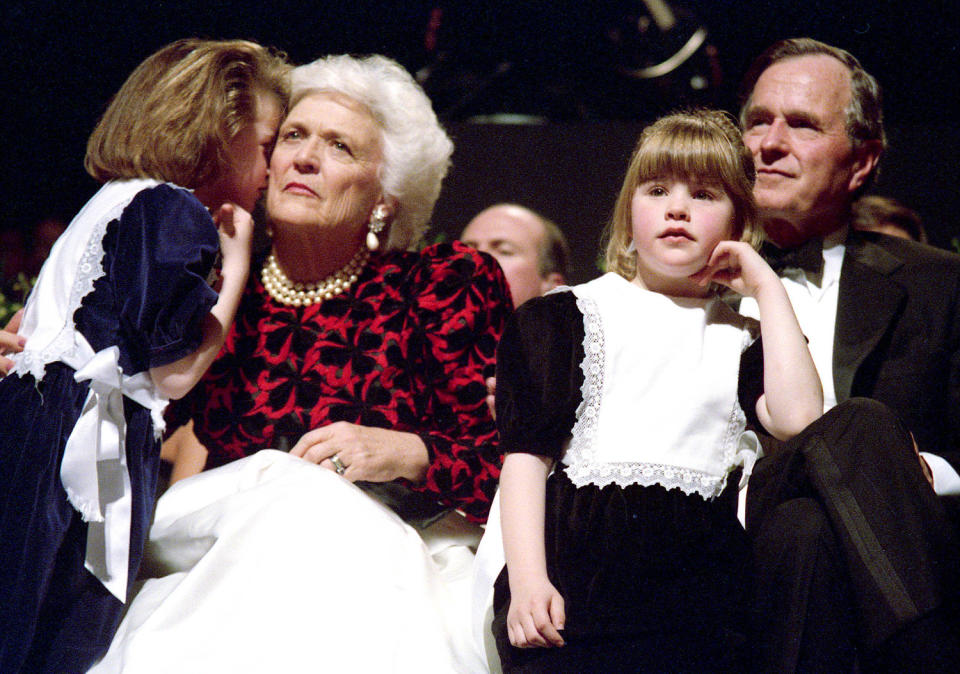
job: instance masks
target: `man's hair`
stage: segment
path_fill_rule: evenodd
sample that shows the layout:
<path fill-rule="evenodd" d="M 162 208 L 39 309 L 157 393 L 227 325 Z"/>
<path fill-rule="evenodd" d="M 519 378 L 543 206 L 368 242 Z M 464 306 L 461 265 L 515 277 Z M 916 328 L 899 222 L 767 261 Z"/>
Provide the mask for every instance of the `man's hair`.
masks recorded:
<path fill-rule="evenodd" d="M 865 142 L 879 141 L 882 154 L 888 146 L 883 121 L 881 88 L 877 80 L 864 69 L 857 58 L 847 51 L 810 38 L 791 38 L 774 43 L 753 61 L 742 82 L 740 95 L 741 105 L 741 124 L 745 125 L 744 115 L 749 107 L 754 87 L 765 70 L 777 63 L 788 59 L 814 55 L 824 55 L 834 58 L 849 70 L 851 82 L 851 98 L 846 110 L 846 132 L 855 151 Z M 859 189 L 858 194 L 869 186 L 878 172 L 879 160 L 872 174 Z"/>
<path fill-rule="evenodd" d="M 852 206 L 852 226 L 857 229 L 864 229 L 871 230 L 882 224 L 890 224 L 906 232 L 913 240 L 923 243 L 928 243 L 928 238 L 920 216 L 917 212 L 905 206 L 892 198 L 874 195 L 859 198 Z"/>
<path fill-rule="evenodd" d="M 647 181 L 672 177 L 720 185 L 730 198 L 734 208 L 733 239 L 747 242 L 757 248 L 762 237 L 753 193 L 755 170 L 752 156 L 745 146 L 740 129 L 731 115 L 717 110 L 694 109 L 672 113 L 659 119 L 644 129 L 633 152 L 605 237 L 607 241 L 605 258 L 606 269 L 632 281 L 637 272 L 637 256 L 630 246 L 633 237 L 631 205 L 637 186 Z"/>
<path fill-rule="evenodd" d="M 197 39 L 182 39 L 164 47 L 150 56 L 134 70 L 111 101 L 88 141 L 84 164 L 88 173 L 99 181 L 128 178 L 149 178 L 171 182 L 186 188 L 196 188 L 215 179 L 233 165 L 228 146 L 241 130 L 257 118 L 257 95 L 273 95 L 284 112 L 288 94 L 290 68 L 283 55 L 255 43 L 241 40 L 220 41 Z"/>
<path fill-rule="evenodd" d="M 569 246 L 559 226 L 551 220 L 541 215 L 536 214 L 543 227 L 544 233 L 543 239 L 538 252 L 538 271 L 541 277 L 545 278 L 552 273 L 557 273 L 561 275 L 566 283 L 570 281 L 570 260 L 571 256 Z"/>

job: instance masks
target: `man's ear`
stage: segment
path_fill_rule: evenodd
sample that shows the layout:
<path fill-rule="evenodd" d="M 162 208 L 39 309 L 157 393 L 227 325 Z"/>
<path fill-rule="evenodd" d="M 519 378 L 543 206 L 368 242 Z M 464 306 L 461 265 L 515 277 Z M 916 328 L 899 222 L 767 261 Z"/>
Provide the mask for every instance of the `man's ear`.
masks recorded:
<path fill-rule="evenodd" d="M 872 140 L 861 143 L 854 153 L 853 164 L 848 189 L 852 194 L 864 184 L 874 172 L 879 161 L 882 150 L 882 143 L 878 140 Z"/>
<path fill-rule="evenodd" d="M 544 277 L 542 277 L 540 285 L 541 289 L 541 295 L 552 289 L 566 284 L 566 281 L 563 275 L 558 272 L 550 272 Z"/>

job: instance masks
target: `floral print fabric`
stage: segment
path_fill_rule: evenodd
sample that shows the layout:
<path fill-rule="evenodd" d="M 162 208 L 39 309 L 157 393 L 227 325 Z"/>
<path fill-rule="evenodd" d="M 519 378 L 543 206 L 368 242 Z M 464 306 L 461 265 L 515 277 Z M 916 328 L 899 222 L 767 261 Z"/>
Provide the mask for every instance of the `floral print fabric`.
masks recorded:
<path fill-rule="evenodd" d="M 434 245 L 419 253 L 397 251 L 373 256 L 356 284 L 345 294 L 308 307 L 285 307 L 269 298 L 254 270 L 223 349 L 205 377 L 189 395 L 171 408 L 171 429 L 194 418 L 194 431 L 209 451 L 208 469 L 247 456 L 263 448 L 291 446 L 308 430 L 339 421 L 417 433 L 428 449 L 430 462 L 425 482 L 412 488 L 430 495 L 443 505 L 458 508 L 473 520 L 484 521 L 499 475 L 501 459 L 493 420 L 486 406 L 484 378 L 494 374 L 495 350 L 511 305 L 505 279 L 493 259 L 457 243 Z"/>

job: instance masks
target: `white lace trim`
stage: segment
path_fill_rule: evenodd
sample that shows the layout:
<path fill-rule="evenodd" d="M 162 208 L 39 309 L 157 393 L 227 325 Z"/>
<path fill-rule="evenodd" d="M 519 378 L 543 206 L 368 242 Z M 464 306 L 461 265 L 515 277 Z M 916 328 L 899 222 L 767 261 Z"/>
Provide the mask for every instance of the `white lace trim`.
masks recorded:
<path fill-rule="evenodd" d="M 32 374 L 38 382 L 43 378 L 47 364 L 58 361 L 75 360 L 79 355 L 79 349 L 74 338 L 75 332 L 73 317 L 84 297 L 92 291 L 95 282 L 105 274 L 102 263 L 104 254 L 103 241 L 108 223 L 118 218 L 136 194 L 112 207 L 93 227 L 85 249 L 80 259 L 77 273 L 72 286 L 66 314 L 66 321 L 55 338 L 41 351 L 24 350 L 18 360 L 17 371 Z"/>
<path fill-rule="evenodd" d="M 584 375 L 584 381 L 581 387 L 581 403 L 577 411 L 577 419 L 572 430 L 572 436 L 567 452 L 587 460 L 587 465 L 567 465 L 564 469 L 572 482 L 578 486 L 583 486 L 592 481 L 589 460 L 592 456 L 593 441 L 596 435 L 603 389 L 604 375 L 603 369 L 604 339 L 601 318 L 595 300 L 577 296 L 576 305 L 584 316 L 584 345 L 585 356 L 580 365 Z"/>
<path fill-rule="evenodd" d="M 668 489 L 678 488 L 687 494 L 696 493 L 706 499 L 715 498 L 723 491 L 729 472 L 737 466 L 747 463 L 752 470 L 750 439 L 745 437 L 746 442 L 737 441 L 745 425 L 745 417 L 738 400 L 734 401 L 723 442 L 723 462 L 728 468 L 723 475 L 665 464 L 641 462 L 619 463 L 599 462 L 595 460 L 595 442 L 604 387 L 605 346 L 602 318 L 594 299 L 577 296 L 576 304 L 584 317 L 584 358 L 581 364 L 584 380 L 581 390 L 582 401 L 579 407 L 567 453 L 574 460 L 563 468 L 572 483 L 580 488 L 591 484 L 602 487 L 612 483 L 624 488 L 633 484 L 644 486 L 660 485 Z M 745 331 L 741 351 L 749 345 L 751 338 Z"/>

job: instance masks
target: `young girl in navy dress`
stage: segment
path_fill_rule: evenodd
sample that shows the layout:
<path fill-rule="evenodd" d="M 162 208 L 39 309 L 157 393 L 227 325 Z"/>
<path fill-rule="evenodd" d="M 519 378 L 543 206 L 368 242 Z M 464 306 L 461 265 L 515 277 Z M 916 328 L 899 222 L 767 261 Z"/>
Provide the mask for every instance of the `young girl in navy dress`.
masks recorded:
<path fill-rule="evenodd" d="M 0 622 L 0 672 L 84 672 L 108 647 L 131 582 L 135 579 L 152 510 L 164 404 L 187 393 L 219 351 L 248 275 L 252 223 L 249 213 L 266 184 L 267 158 L 286 99 L 287 63 L 263 47 L 244 41 L 180 40 L 153 54 L 133 72 L 107 109 L 88 142 L 85 165 L 89 173 L 105 184 L 78 214 L 52 251 L 26 306 L 20 330 L 27 343 L 10 374 L 0 382 Z M 219 296 L 208 283 L 218 250 L 222 255 Z"/>
<path fill-rule="evenodd" d="M 628 169 L 610 226 L 606 259 L 609 272 L 597 280 L 528 302 L 517 310 L 498 348 L 496 407 L 502 446 L 507 453 L 501 478 L 502 522 L 506 567 L 496 582 L 494 634 L 505 671 L 539 672 L 634 671 L 738 671 L 738 598 L 747 579 L 745 535 L 737 519 L 738 474 L 748 474 L 756 457 L 755 435 L 745 431 L 748 412 L 780 439 L 796 434 L 822 413 L 821 385 L 781 281 L 755 251 L 754 168 L 736 126 L 723 112 L 693 111 L 666 116 L 643 131 Z M 739 316 L 716 297 L 716 283 L 758 300 L 761 325 Z M 738 380 L 741 363 L 762 355 L 762 392 Z"/>

